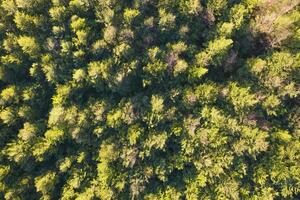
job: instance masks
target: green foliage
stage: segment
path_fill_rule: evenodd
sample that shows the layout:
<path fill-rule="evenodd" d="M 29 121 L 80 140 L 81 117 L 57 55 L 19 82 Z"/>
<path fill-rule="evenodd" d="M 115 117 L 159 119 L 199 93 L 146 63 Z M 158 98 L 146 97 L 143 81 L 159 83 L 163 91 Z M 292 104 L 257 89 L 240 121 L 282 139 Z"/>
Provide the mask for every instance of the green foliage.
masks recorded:
<path fill-rule="evenodd" d="M 36 30 L 36 27 L 41 26 L 41 23 L 42 21 L 40 17 L 31 16 L 21 12 L 16 12 L 14 17 L 14 22 L 15 22 L 17 27 L 22 31 L 31 33 L 32 31 Z"/>
<path fill-rule="evenodd" d="M 33 38 L 28 36 L 22 36 L 18 39 L 18 43 L 21 47 L 24 53 L 26 53 L 32 57 L 36 57 L 40 50 L 39 46 L 36 40 L 36 39 Z"/>
<path fill-rule="evenodd" d="M 38 131 L 38 127 L 35 125 L 28 123 L 30 122 L 25 122 L 23 128 L 19 130 L 19 132 L 18 137 L 25 141 L 31 140 L 34 136 L 35 137 Z"/>
<path fill-rule="evenodd" d="M 12 86 L 8 87 L 2 90 L 1 95 L 0 93 L 1 97 L 1 101 L 6 104 L 7 103 L 12 103 L 16 100 L 17 96 L 17 91 L 15 86 Z"/>
<path fill-rule="evenodd" d="M 125 23 L 131 24 L 134 18 L 135 18 L 140 14 L 139 10 L 129 9 L 125 9 L 124 13 L 124 17 Z"/>
<path fill-rule="evenodd" d="M 49 13 L 51 17 L 51 18 L 53 21 L 62 22 L 65 20 L 66 16 L 66 7 L 64 6 L 56 6 L 51 8 L 50 7 Z"/>
<path fill-rule="evenodd" d="M 165 146 L 166 142 L 168 136 L 167 136 L 166 132 L 161 132 L 163 133 L 150 133 L 147 139 L 146 139 L 144 144 L 146 151 L 145 150 L 146 155 L 150 155 L 150 151 L 153 149 L 158 149 L 163 150 Z"/>
<path fill-rule="evenodd" d="M 239 112 L 244 111 L 249 109 L 253 106 L 258 102 L 255 96 L 255 95 L 250 93 L 250 88 L 246 88 L 240 87 L 235 83 L 230 83 L 229 86 L 228 97 L 232 103 L 236 112 Z"/>
<path fill-rule="evenodd" d="M 92 83 L 96 83 L 97 81 L 102 79 L 107 80 L 109 77 L 109 73 L 110 65 L 109 61 L 102 62 L 100 61 L 95 61 L 88 64 L 88 74 L 90 78 Z"/>
<path fill-rule="evenodd" d="M 173 28 L 174 28 L 175 24 L 175 22 L 176 16 L 171 13 L 168 12 L 164 9 L 160 9 L 159 12 L 159 23 L 158 23 L 160 28 L 162 31 L 169 30 Z"/>
<path fill-rule="evenodd" d="M 153 62 L 155 63 L 148 63 L 145 67 L 145 71 L 151 74 L 152 75 L 157 75 L 161 74 L 167 69 L 167 65 L 165 63 L 158 61 Z"/>
<path fill-rule="evenodd" d="M 151 97 L 151 101 L 152 111 L 154 113 L 158 113 L 162 112 L 164 107 L 163 103 L 164 101 L 162 97 L 157 95 L 155 95 Z"/>
<path fill-rule="evenodd" d="M 228 51 L 231 47 L 233 42 L 231 39 L 220 38 L 209 42 L 206 50 L 197 54 L 196 57 L 196 61 L 199 66 L 206 66 L 210 64 L 216 65 L 220 65 L 224 56 L 226 55 Z"/>
<path fill-rule="evenodd" d="M 43 7 L 43 6 L 47 5 L 46 1 L 44 0 L 27 0 L 29 1 L 25 0 L 16 0 L 16 4 L 18 8 L 29 9 L 31 8 L 32 9 Z"/>
<path fill-rule="evenodd" d="M 72 30 L 75 32 L 79 30 L 84 29 L 86 27 L 86 23 L 85 19 L 79 17 L 75 15 L 71 17 L 71 23 L 70 25 Z"/>
<path fill-rule="evenodd" d="M 59 170 L 62 172 L 67 172 L 70 168 L 72 164 L 72 159 L 68 157 L 66 158 L 61 162 L 59 166 Z"/>
<path fill-rule="evenodd" d="M 16 118 L 16 114 L 14 110 L 12 109 L 14 108 L 8 107 L 6 108 L 2 110 L 1 109 L 0 116 L 0 117 L 4 124 L 11 125 L 13 125 L 14 121 L 15 123 Z"/>
<path fill-rule="evenodd" d="M 183 13 L 185 14 L 192 15 L 198 15 L 202 12 L 203 8 L 200 1 L 196 0 L 189 0 L 187 1 L 184 0 L 180 1 L 180 8 L 181 8 Z"/>
<path fill-rule="evenodd" d="M 52 142 L 61 141 L 64 135 L 64 132 L 60 130 L 48 130 L 45 134 L 45 138 L 50 141 Z"/>
<path fill-rule="evenodd" d="M 168 187 L 165 191 L 161 191 L 158 195 L 150 194 L 145 197 L 146 200 L 150 199 L 153 200 L 158 200 L 162 199 L 169 200 L 179 200 L 181 196 L 180 192 L 176 191 L 176 189 L 171 187 Z"/>
<path fill-rule="evenodd" d="M 200 102 L 201 103 L 213 103 L 215 102 L 218 95 L 218 89 L 216 85 L 207 83 L 208 84 L 202 84 L 196 87 L 195 91 L 195 95 Z"/>
<path fill-rule="evenodd" d="M 174 67 L 174 72 L 173 70 L 174 76 L 177 76 L 182 73 L 185 72 L 188 67 L 188 63 L 186 61 L 182 60 L 178 60 L 175 66 Z"/>
<path fill-rule="evenodd" d="M 47 199 L 51 197 L 51 193 L 54 191 L 56 182 L 57 180 L 57 176 L 55 172 L 49 172 L 47 173 L 42 175 L 36 178 L 35 179 L 35 186 L 37 191 L 42 193 L 43 197 Z"/>
<path fill-rule="evenodd" d="M 86 71 L 85 73 L 84 69 L 76 69 L 78 70 L 74 70 L 73 77 L 74 81 L 77 82 L 83 82 L 85 80 L 86 76 Z"/>
<path fill-rule="evenodd" d="M 10 143 L 8 143 L 6 147 L 3 151 L 3 153 L 5 153 L 7 155 L 8 159 L 17 163 L 25 162 L 28 157 L 29 146 L 28 144 L 21 141 L 15 142 L 17 141 L 13 141 Z"/>
<path fill-rule="evenodd" d="M 300 83 L 300 19 L 299 0 L 143 0 L 127 1 L 105 0 L 0 0 L 0 199 L 15 200 L 47 199 L 80 200 L 150 199 L 164 200 L 231 199 L 236 200 L 299 199 L 300 171 L 299 163 L 300 141 L 300 111 L 299 107 Z"/>
<path fill-rule="evenodd" d="M 17 10 L 15 1 L 11 0 L 3 0 L 1 6 L 7 13 L 8 11 L 8 15 L 10 15 L 16 12 L 16 10 Z"/>
<path fill-rule="evenodd" d="M 122 118 L 122 114 L 123 114 L 121 110 L 119 108 L 118 110 L 114 110 L 108 113 L 107 118 L 107 122 L 108 126 L 115 127 L 120 125 L 122 121 L 121 122 Z"/>
<path fill-rule="evenodd" d="M 131 145 L 135 145 L 137 142 L 138 138 L 142 135 L 144 131 L 143 128 L 137 125 L 132 125 L 134 126 L 129 127 L 128 132 L 129 142 Z"/>

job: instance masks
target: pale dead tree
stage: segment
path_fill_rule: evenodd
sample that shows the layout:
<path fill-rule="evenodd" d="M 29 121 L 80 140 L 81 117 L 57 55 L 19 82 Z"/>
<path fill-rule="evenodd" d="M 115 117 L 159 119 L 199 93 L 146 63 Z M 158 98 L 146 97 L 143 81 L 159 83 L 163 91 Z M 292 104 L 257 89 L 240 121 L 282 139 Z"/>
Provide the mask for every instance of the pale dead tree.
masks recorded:
<path fill-rule="evenodd" d="M 194 135 L 197 128 L 200 124 L 200 119 L 198 118 L 196 118 L 191 115 L 188 116 L 188 117 L 184 119 L 184 125 L 188 133 L 188 134 L 193 136 Z"/>
<path fill-rule="evenodd" d="M 225 59 L 224 67 L 224 71 L 227 72 L 231 72 L 233 69 L 233 67 L 237 60 L 237 55 L 239 54 L 235 51 L 231 51 L 228 56 L 226 60 Z"/>
<path fill-rule="evenodd" d="M 280 23 L 280 19 L 287 14 L 297 6 L 300 4 L 300 0 L 266 0 L 260 5 L 259 5 L 257 10 L 254 14 L 256 18 L 251 22 L 250 27 L 250 31 L 254 36 L 261 34 L 265 35 L 264 42 L 266 42 L 268 46 L 273 48 L 279 46 L 281 42 L 288 38 L 292 33 L 290 30 L 292 27 L 294 22 L 292 20 L 288 20 L 283 24 Z"/>
<path fill-rule="evenodd" d="M 166 60 L 168 66 L 168 70 L 169 72 L 173 72 L 174 67 L 176 64 L 178 59 L 178 55 L 174 54 L 176 53 L 171 52 L 171 53 L 167 55 Z"/>
<path fill-rule="evenodd" d="M 203 19 L 206 24 L 210 26 L 211 26 L 215 23 L 215 19 L 216 20 L 214 15 L 212 11 L 208 9 L 207 9 L 204 14 Z"/>
<path fill-rule="evenodd" d="M 279 17 L 294 9 L 296 6 L 300 4 L 300 0 L 266 0 L 259 6 L 258 10 L 255 15 L 256 15 L 255 22 L 260 30 L 261 32 L 265 32 L 268 33 L 272 31 L 272 25 L 276 20 Z"/>
<path fill-rule="evenodd" d="M 138 115 L 136 111 L 133 103 L 129 101 L 129 102 L 126 103 L 122 109 L 122 119 L 125 123 L 130 124 L 131 124 L 136 120 Z"/>
<path fill-rule="evenodd" d="M 185 97 L 185 100 L 188 105 L 194 105 L 197 101 L 197 97 L 193 91 L 191 91 L 187 93 Z"/>
<path fill-rule="evenodd" d="M 146 49 L 153 43 L 154 39 L 152 35 L 148 35 L 143 38 L 142 48 L 145 49 Z"/>
<path fill-rule="evenodd" d="M 271 125 L 266 121 L 260 121 L 259 123 L 259 127 L 264 131 L 269 131 L 271 129 Z"/>
<path fill-rule="evenodd" d="M 270 130 L 271 126 L 269 122 L 265 120 L 262 116 L 260 116 L 255 113 L 250 113 L 250 114 L 246 116 L 243 120 L 243 124 L 244 122 L 245 124 L 259 127 L 260 129 L 266 131 Z"/>
<path fill-rule="evenodd" d="M 141 192 L 142 193 L 145 189 L 145 184 L 144 180 L 138 178 L 134 179 L 131 183 L 130 188 L 131 197 L 131 200 L 134 200 L 138 198 Z"/>
<path fill-rule="evenodd" d="M 121 38 L 122 39 L 129 42 L 133 40 L 134 38 L 134 32 L 133 31 L 129 29 L 126 29 L 120 32 L 122 33 L 120 34 Z"/>
<path fill-rule="evenodd" d="M 137 160 L 137 157 L 139 152 L 137 148 L 132 148 L 130 149 L 126 149 L 121 156 L 121 157 L 123 160 L 123 164 L 127 167 L 132 168 L 135 164 Z"/>

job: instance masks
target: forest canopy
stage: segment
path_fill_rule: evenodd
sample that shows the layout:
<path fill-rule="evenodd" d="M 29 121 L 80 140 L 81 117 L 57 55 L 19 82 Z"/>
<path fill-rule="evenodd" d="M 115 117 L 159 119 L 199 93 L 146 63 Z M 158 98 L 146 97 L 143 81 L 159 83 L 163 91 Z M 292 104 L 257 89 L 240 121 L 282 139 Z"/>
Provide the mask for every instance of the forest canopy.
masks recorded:
<path fill-rule="evenodd" d="M 72 0 L 0 0 L 0 200 L 50 200 L 54 199 L 71 200 L 201 200 L 286 200 L 300 199 L 300 0 Z"/>

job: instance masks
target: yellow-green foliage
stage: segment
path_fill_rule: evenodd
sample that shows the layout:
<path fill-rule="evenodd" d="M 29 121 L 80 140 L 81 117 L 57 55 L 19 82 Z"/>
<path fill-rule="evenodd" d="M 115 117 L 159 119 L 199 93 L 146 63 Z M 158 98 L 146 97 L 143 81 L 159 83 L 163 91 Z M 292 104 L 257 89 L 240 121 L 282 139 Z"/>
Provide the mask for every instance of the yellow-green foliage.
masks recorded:
<path fill-rule="evenodd" d="M 0 199 L 11 200 L 57 199 L 68 200 L 140 200 L 199 200 L 240 200 L 299 199 L 300 171 L 300 108 L 300 32 L 299 25 L 300 19 L 299 0 L 139 0 L 129 1 L 107 0 L 0 0 Z"/>

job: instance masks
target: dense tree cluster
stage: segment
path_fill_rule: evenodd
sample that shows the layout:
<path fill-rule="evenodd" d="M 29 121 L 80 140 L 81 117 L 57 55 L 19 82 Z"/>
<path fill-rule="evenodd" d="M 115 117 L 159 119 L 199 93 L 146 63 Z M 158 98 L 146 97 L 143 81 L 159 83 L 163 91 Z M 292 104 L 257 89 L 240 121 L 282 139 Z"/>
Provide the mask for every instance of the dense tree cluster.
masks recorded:
<path fill-rule="evenodd" d="M 253 200 L 300 199 L 300 0 L 64 0 L 0 0 L 0 199 L 13 200 L 53 199 L 72 200 L 146 199 L 151 200 L 246 199 Z"/>

